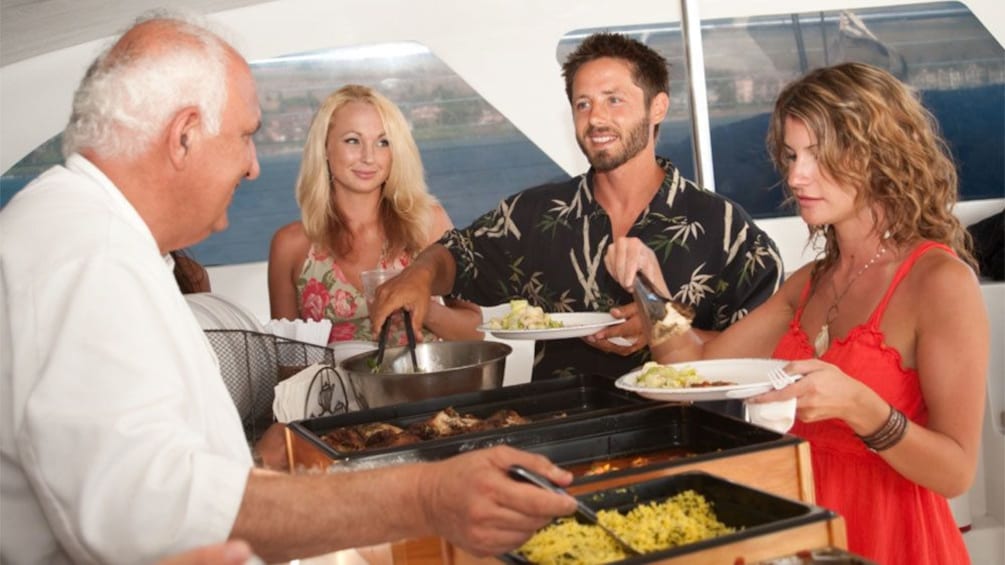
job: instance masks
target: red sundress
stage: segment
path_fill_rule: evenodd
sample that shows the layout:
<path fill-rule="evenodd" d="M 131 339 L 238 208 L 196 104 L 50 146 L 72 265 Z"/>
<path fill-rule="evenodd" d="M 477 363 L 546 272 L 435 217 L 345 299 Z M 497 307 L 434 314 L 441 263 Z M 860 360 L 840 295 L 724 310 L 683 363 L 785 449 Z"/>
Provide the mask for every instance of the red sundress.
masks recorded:
<path fill-rule="evenodd" d="M 838 512 L 846 521 L 849 550 L 884 565 L 953 565 L 970 563 L 969 554 L 945 498 L 903 477 L 874 452 L 870 452 L 842 420 L 833 419 L 813 423 L 797 422 L 790 432 L 810 441 L 817 504 Z M 941 243 L 925 242 L 917 247 L 898 269 L 884 297 L 866 322 L 852 329 L 844 339 L 835 340 L 820 358 L 869 386 L 918 425 L 926 425 L 928 416 L 916 370 L 902 368 L 900 352 L 885 344 L 880 323 L 891 296 L 919 257 L 930 249 L 950 249 Z M 800 305 L 787 331 L 776 347 L 772 357 L 788 360 L 812 358 L 815 351 L 799 322 L 811 287 L 808 283 L 801 294 Z"/>

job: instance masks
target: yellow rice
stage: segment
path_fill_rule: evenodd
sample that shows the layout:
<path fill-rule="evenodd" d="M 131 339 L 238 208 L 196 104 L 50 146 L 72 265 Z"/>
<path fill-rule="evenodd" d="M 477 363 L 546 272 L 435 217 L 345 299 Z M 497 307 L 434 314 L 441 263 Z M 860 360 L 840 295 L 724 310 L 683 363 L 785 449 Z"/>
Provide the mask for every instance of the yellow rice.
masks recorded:
<path fill-rule="evenodd" d="M 720 536 L 735 531 L 718 521 L 710 504 L 703 496 L 692 490 L 686 490 L 662 502 L 654 501 L 634 508 L 624 515 L 612 510 L 598 511 L 599 520 L 644 554 Z M 568 516 L 540 530 L 517 551 L 531 562 L 540 565 L 598 564 L 621 560 L 627 557 L 615 541 L 596 526 L 578 523 L 574 518 Z"/>

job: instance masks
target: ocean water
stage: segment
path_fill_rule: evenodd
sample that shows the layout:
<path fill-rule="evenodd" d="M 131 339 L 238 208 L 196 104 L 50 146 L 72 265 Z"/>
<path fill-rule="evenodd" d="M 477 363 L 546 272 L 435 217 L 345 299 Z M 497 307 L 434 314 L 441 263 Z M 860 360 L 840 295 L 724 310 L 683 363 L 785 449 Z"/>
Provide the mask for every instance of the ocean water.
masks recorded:
<path fill-rule="evenodd" d="M 567 177 L 558 166 L 524 138 L 518 137 L 482 140 L 471 143 L 426 143 L 420 145 L 429 188 L 438 198 L 456 226 L 465 226 L 482 214 L 494 208 L 501 199 L 524 188 Z M 230 227 L 225 231 L 213 235 L 189 251 L 204 265 L 220 265 L 266 260 L 271 237 L 278 228 L 300 217 L 294 196 L 294 186 L 300 162 L 300 154 L 260 157 L 261 175 L 254 181 L 242 183 L 235 194 L 229 211 Z"/>
<path fill-rule="evenodd" d="M 496 206 L 501 199 L 522 189 L 569 178 L 562 170 L 521 133 L 491 137 L 419 142 L 428 184 L 457 226 L 464 226 Z M 1005 192 L 1005 171 L 1000 165 L 1005 143 L 1005 87 L 999 84 L 975 89 L 924 93 L 924 100 L 941 124 L 958 166 L 962 199 L 1001 198 Z M 280 227 L 300 217 L 292 191 L 299 167 L 300 153 L 260 157 L 261 173 L 256 181 L 242 183 L 235 195 L 229 212 L 230 227 L 190 249 L 194 257 L 207 266 L 266 261 L 272 235 Z M 762 113 L 744 116 L 712 117 L 712 143 L 716 191 L 734 200 L 756 219 L 791 214 L 783 208 L 779 178 L 765 152 L 764 141 L 769 115 Z M 689 125 L 684 122 L 664 122 L 656 152 L 671 159 L 686 178 L 694 177 Z M 0 208 L 33 177 L 5 175 L 0 176 Z"/>
<path fill-rule="evenodd" d="M 494 208 L 501 199 L 520 190 L 546 182 L 564 179 L 568 176 L 523 135 L 516 135 L 473 140 L 424 142 L 420 146 L 428 186 L 444 207 L 456 226 L 465 226 L 482 214 Z M 206 266 L 234 264 L 266 260 L 272 235 L 280 227 L 299 218 L 299 212 L 294 196 L 294 186 L 300 163 L 300 152 L 282 155 L 260 156 L 261 174 L 256 180 L 243 182 L 235 193 L 229 212 L 230 226 L 227 230 L 213 235 L 188 251 Z M 0 208 L 4 205 L 35 176 L 4 175 L 0 177 Z"/>
<path fill-rule="evenodd" d="M 565 180 L 569 176 L 522 134 L 462 140 L 425 141 L 419 143 L 429 189 L 439 200 L 456 226 L 465 227 L 482 214 L 495 208 L 500 200 L 523 189 L 549 182 Z M 189 250 L 196 259 L 207 266 L 243 263 L 266 260 L 272 236 L 278 228 L 297 219 L 300 215 L 293 194 L 300 161 L 300 153 L 260 157 L 261 173 L 256 180 L 242 183 L 236 192 L 229 210 L 230 226 L 227 230 L 213 235 Z M 691 174 L 689 163 L 690 141 L 682 138 L 688 130 L 681 125 L 674 134 L 664 133 L 662 138 L 680 140 L 665 147 L 673 159 L 673 153 L 682 153 L 686 163 L 681 170 L 687 175 Z"/>

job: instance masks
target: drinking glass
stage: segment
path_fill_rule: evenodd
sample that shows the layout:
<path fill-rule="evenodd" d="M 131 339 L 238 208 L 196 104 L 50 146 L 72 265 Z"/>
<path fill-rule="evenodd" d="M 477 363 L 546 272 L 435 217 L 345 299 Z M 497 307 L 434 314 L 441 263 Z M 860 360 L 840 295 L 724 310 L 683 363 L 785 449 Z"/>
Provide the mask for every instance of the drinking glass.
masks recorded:
<path fill-rule="evenodd" d="M 361 276 L 364 294 L 367 304 L 372 304 L 374 297 L 376 288 L 384 282 L 392 278 L 402 271 L 399 269 L 375 269 L 361 272 Z"/>

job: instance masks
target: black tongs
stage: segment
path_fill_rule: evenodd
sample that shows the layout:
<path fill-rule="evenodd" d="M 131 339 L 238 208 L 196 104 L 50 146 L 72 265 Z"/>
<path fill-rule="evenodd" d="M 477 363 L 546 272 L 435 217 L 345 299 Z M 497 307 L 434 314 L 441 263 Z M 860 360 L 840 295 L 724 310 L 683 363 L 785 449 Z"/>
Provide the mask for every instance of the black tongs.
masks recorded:
<path fill-rule="evenodd" d="M 402 309 L 406 334 L 413 372 L 419 371 L 416 353 L 416 338 L 412 327 L 410 310 Z M 374 368 L 380 367 L 383 361 L 389 328 L 393 315 L 386 318 L 383 324 L 379 335 L 377 353 L 373 365 Z"/>
<path fill-rule="evenodd" d="M 634 548 L 631 544 L 601 522 L 595 512 L 581 500 L 576 499 L 577 505 L 576 514 L 591 524 L 597 526 L 618 543 L 628 555 L 639 555 L 641 552 Z M 508 470 L 508 475 L 515 479 L 525 481 L 547 490 L 568 496 L 568 492 L 554 484 L 545 477 L 520 465 L 511 465 Z"/>

